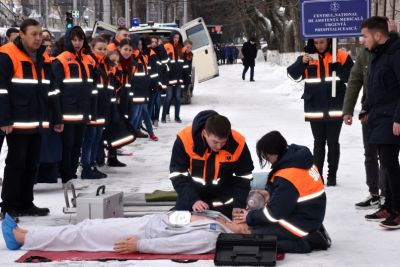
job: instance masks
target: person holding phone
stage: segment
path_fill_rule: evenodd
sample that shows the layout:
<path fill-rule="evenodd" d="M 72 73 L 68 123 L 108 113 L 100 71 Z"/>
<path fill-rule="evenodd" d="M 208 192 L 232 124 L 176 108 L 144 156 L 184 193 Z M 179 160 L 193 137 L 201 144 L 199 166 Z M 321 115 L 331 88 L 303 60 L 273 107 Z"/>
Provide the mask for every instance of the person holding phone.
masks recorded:
<path fill-rule="evenodd" d="M 332 48 L 332 40 L 325 38 L 309 39 L 303 55 L 299 56 L 295 63 L 287 68 L 289 77 L 298 82 L 304 80 L 305 82 L 304 93 L 302 97 L 304 100 L 305 121 L 309 121 L 314 139 L 314 161 L 321 175 L 323 174 L 323 167 L 325 159 L 325 147 L 328 146 L 328 171 L 327 186 L 336 186 L 336 176 L 339 164 L 340 150 L 339 138 L 343 122 L 342 115 L 343 101 L 346 89 L 346 83 L 353 65 L 353 61 L 348 53 L 341 49 L 337 49 L 337 57 L 333 63 Z M 336 96 L 332 97 L 332 83 L 336 82 Z M 332 71 L 336 71 L 335 81 L 332 76 Z"/>

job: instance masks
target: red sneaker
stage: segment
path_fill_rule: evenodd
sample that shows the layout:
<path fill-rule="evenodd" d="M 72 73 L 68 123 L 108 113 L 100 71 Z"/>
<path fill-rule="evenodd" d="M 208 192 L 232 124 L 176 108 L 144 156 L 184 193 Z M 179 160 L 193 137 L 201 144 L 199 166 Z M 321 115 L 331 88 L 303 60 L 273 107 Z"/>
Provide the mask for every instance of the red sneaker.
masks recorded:
<path fill-rule="evenodd" d="M 399 213 L 394 213 L 389 217 L 385 220 L 380 223 L 380 226 L 389 229 L 399 229 L 400 227 L 400 217 Z"/>
<path fill-rule="evenodd" d="M 390 213 L 385 207 L 381 207 L 379 210 L 371 214 L 365 215 L 365 219 L 369 221 L 375 221 L 379 222 L 383 221 L 388 218 L 389 218 L 391 214 Z"/>
<path fill-rule="evenodd" d="M 151 134 L 149 137 L 150 140 L 153 141 L 158 141 L 158 137 L 154 134 Z"/>

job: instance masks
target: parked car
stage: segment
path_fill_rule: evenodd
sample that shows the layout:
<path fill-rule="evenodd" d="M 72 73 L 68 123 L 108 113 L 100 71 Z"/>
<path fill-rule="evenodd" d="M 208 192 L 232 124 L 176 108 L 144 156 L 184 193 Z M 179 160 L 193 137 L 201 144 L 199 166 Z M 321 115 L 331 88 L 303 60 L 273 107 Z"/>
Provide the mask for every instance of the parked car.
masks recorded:
<path fill-rule="evenodd" d="M 182 90 L 182 104 L 189 104 L 193 95 L 195 76 L 199 83 L 219 76 L 219 73 L 216 54 L 213 47 L 213 43 L 203 19 L 200 17 L 185 24 L 179 29 L 175 23 L 159 24 L 160 23 L 143 24 L 129 29 L 131 34 L 136 34 L 141 35 L 146 34 L 150 35 L 163 36 L 165 37 L 170 36 L 171 32 L 175 31 L 179 32 L 183 40 L 189 39 L 193 42 L 193 46 L 192 50 L 193 54 L 192 73 L 192 85 L 184 90 Z M 98 35 L 104 33 L 114 36 L 118 27 L 99 21 L 95 24 L 93 31 L 93 37 Z"/>

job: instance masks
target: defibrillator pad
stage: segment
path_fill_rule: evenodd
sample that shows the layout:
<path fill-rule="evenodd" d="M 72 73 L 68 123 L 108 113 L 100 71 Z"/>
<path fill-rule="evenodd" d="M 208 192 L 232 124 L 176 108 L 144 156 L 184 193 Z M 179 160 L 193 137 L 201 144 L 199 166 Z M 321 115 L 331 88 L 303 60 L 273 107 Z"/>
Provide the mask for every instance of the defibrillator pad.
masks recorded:
<path fill-rule="evenodd" d="M 180 226 L 184 226 L 190 223 L 191 217 L 191 213 L 188 211 L 173 211 L 173 212 L 169 214 L 169 223 L 173 225 Z"/>

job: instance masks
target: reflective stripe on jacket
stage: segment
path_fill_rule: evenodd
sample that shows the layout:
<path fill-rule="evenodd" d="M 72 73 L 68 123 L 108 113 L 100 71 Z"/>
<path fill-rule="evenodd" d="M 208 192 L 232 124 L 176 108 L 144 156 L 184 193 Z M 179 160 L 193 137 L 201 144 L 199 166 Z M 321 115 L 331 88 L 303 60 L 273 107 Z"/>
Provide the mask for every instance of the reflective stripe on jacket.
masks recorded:
<path fill-rule="evenodd" d="M 317 168 L 314 164 L 310 169 L 290 168 L 281 169 L 274 173 L 271 179 L 271 183 L 274 183 L 276 177 L 282 178 L 290 182 L 297 190 L 299 195 L 298 196 L 297 203 L 302 203 L 313 200 L 320 197 L 325 193 L 322 179 Z M 293 234 L 297 236 L 302 237 L 308 235 L 308 232 L 300 228 L 287 220 L 283 218 L 276 218 L 268 211 L 268 204 L 263 210 L 264 215 L 269 221 L 280 224 L 284 228 Z"/>
<path fill-rule="evenodd" d="M 57 80 L 56 83 L 60 87 L 61 95 L 61 100 L 64 122 L 77 123 L 87 122 L 91 116 L 91 118 L 95 118 L 96 112 L 95 108 L 98 91 L 94 79 L 93 75 L 96 63 L 92 57 L 82 53 L 79 57 L 69 51 L 65 51 L 56 57 L 54 64 L 60 63 L 62 70 L 60 70 L 56 67 L 57 71 L 62 71 L 63 73 L 62 80 Z"/>
<path fill-rule="evenodd" d="M 209 162 L 209 159 L 212 153 L 212 152 L 208 150 L 201 156 L 196 154 L 193 150 L 194 142 L 192 136 L 192 127 L 190 126 L 185 128 L 177 134 L 182 141 L 186 152 L 190 158 L 190 167 L 189 172 L 192 177 L 193 181 L 201 184 L 205 186 L 208 181 L 208 175 L 210 175 L 209 180 L 211 177 L 211 183 L 217 186 L 220 181 L 220 166 L 225 163 L 230 163 L 234 162 L 238 160 L 243 150 L 245 143 L 245 138 L 240 134 L 232 129 L 232 138 L 238 143 L 238 147 L 236 149 L 233 154 L 225 150 L 220 150 L 215 156 L 215 162 Z"/>
<path fill-rule="evenodd" d="M 168 63 L 169 71 L 169 83 L 167 83 L 171 86 L 177 86 L 183 84 L 183 70 L 184 60 L 181 55 L 182 55 L 182 51 L 177 51 L 178 47 L 174 47 L 174 45 L 170 43 L 166 43 L 164 46 L 167 53 L 167 55 L 169 59 Z"/>
<path fill-rule="evenodd" d="M 50 63 L 44 61 L 44 57 L 40 55 L 41 49 L 37 50 L 37 61 L 35 64 L 30 55 L 25 52 L 19 37 L 12 43 L 8 43 L 0 48 L 0 53 L 4 55 L 0 64 L 2 67 L 7 68 L 2 75 L 0 86 L 0 122 L 0 126 L 5 126 L 12 125 L 15 131 L 25 133 L 35 133 L 41 128 L 49 128 L 50 115 L 52 114 L 52 123 L 60 123 L 59 105 L 58 98 L 58 91 L 52 89 L 52 85 L 50 80 L 52 76 L 52 72 Z M 50 114 L 49 109 L 53 112 Z"/>
<path fill-rule="evenodd" d="M 319 54 L 319 60 L 310 60 L 308 64 L 304 64 L 300 55 L 295 63 L 288 67 L 288 74 L 293 80 L 298 81 L 304 79 L 305 83 L 304 88 L 304 93 L 302 97 L 304 100 L 304 113 L 306 121 L 337 121 L 342 120 L 342 112 L 344 97 L 346 89 L 346 85 L 351 69 L 353 62 L 348 53 L 340 49 L 337 52 L 337 66 L 335 83 L 336 81 L 336 97 L 332 97 L 332 84 L 333 80 L 332 73 L 332 56 L 330 52 L 325 52 L 323 55 Z"/>

